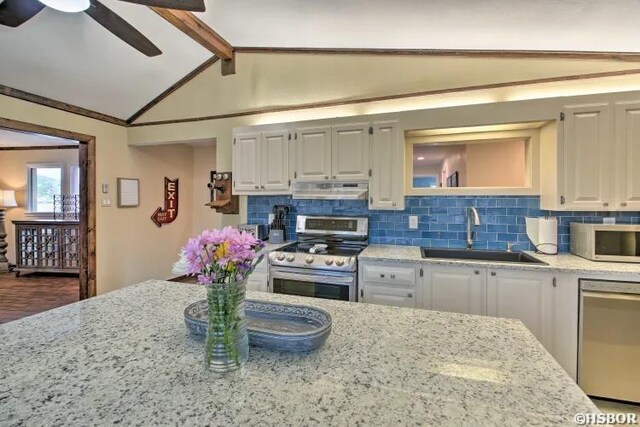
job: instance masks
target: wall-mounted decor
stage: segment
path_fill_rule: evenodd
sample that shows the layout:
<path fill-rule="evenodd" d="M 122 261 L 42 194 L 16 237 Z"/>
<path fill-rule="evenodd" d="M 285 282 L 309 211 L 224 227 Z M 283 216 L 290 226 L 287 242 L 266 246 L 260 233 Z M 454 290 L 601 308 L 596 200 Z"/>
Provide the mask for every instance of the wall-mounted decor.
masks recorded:
<path fill-rule="evenodd" d="M 121 208 L 128 207 L 139 207 L 139 179 L 129 178 L 117 178 L 117 206 Z M 104 193 L 104 186 L 103 191 Z M 108 186 L 107 189 L 108 192 Z"/>
<path fill-rule="evenodd" d="M 232 194 L 232 172 L 220 172 L 212 171 L 210 177 L 210 182 L 208 183 L 208 187 L 211 193 L 210 197 L 211 201 L 205 205 L 216 210 L 217 213 L 228 214 L 239 214 L 239 196 Z"/>
<path fill-rule="evenodd" d="M 164 179 L 164 207 L 158 207 L 152 215 L 151 219 L 159 228 L 174 221 L 178 215 L 179 197 L 178 199 L 179 179 L 176 178 L 172 180 L 166 177 Z"/>

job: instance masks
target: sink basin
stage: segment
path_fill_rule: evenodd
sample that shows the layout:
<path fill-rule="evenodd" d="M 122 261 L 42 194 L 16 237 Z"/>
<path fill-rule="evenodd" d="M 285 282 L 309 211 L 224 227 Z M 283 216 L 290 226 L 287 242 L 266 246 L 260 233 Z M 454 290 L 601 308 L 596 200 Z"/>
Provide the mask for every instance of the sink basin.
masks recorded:
<path fill-rule="evenodd" d="M 422 258 L 429 259 L 433 258 L 446 259 L 468 260 L 487 261 L 515 263 L 537 264 L 546 265 L 546 263 L 537 259 L 532 256 L 522 252 L 515 252 L 478 250 L 429 248 L 421 247 Z"/>

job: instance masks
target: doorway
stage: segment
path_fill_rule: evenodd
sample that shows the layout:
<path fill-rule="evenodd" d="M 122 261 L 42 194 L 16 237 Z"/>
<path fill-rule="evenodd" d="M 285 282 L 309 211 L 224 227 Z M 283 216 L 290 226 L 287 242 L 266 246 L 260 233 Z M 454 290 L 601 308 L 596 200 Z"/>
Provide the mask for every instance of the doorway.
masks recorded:
<path fill-rule="evenodd" d="M 22 189 L 4 189 L 10 197 L 18 190 L 23 191 L 19 199 L 29 216 L 26 221 L 4 222 L 6 228 L 11 228 L 11 239 L 5 243 L 9 246 L 9 256 L 20 277 L 3 275 L 6 287 L 14 290 L 23 284 L 15 284 L 18 279 L 32 277 L 31 286 L 19 288 L 26 293 L 20 295 L 20 300 L 32 290 L 41 296 L 39 303 L 24 311 L 24 315 L 35 314 L 40 306 L 42 311 L 67 303 L 88 298 L 96 295 L 96 243 L 95 194 L 95 137 L 29 123 L 0 118 L 0 132 L 17 133 L 23 141 L 41 141 L 49 143 L 40 145 L 32 142 L 28 148 L 18 147 L 14 149 L 41 153 L 39 158 L 49 158 L 44 154 L 47 150 L 58 151 L 57 156 L 48 156 L 55 160 L 51 162 L 32 162 L 24 165 L 25 185 Z M 56 220 L 51 213 L 53 201 L 47 198 L 47 194 L 54 192 L 67 195 L 56 200 Z M 42 289 L 47 283 L 51 285 L 50 290 L 60 289 L 60 293 L 42 295 Z M 75 155 L 76 162 L 64 161 L 72 150 Z M 31 260 L 35 248 L 40 251 L 38 261 Z M 16 295 L 11 293 L 14 305 L 11 310 L 21 311 L 16 305 Z M 27 230 L 12 232 L 18 223 Z M 0 148 L 0 153 L 8 153 L 13 150 L 5 145 L 4 149 Z M 20 244 L 33 245 L 20 253 Z M 61 201 L 68 204 L 64 209 L 60 206 Z M 36 232 L 37 243 L 30 236 Z M 41 275 L 51 274 L 50 281 Z M 75 287 L 69 278 L 75 276 Z M 7 184 L 0 175 L 0 183 Z M 34 226 L 29 229 L 29 222 L 34 222 Z M 75 210 L 68 206 L 75 204 Z M 49 221 L 52 229 L 47 229 Z M 59 231 L 51 231 L 57 227 Z"/>

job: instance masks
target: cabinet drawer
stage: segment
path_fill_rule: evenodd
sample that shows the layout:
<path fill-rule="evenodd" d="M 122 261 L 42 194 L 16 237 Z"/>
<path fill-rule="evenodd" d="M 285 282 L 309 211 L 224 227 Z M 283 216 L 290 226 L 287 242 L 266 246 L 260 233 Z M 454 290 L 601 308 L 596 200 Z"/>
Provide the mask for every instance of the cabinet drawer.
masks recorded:
<path fill-rule="evenodd" d="M 361 291 L 361 302 L 391 306 L 414 308 L 418 307 L 416 296 L 413 290 L 402 289 L 396 286 L 368 285 Z"/>
<path fill-rule="evenodd" d="M 414 287 L 416 282 L 415 273 L 415 267 L 401 267 L 382 264 L 370 265 L 363 265 L 363 278 L 364 282 L 377 283 L 410 287 Z"/>

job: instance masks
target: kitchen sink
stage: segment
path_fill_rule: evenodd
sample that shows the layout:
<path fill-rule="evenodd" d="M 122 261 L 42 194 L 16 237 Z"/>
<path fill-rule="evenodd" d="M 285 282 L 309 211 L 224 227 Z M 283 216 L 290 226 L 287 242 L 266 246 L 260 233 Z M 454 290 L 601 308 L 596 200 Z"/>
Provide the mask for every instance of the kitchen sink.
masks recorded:
<path fill-rule="evenodd" d="M 443 248 L 431 248 L 421 247 L 422 258 L 427 259 L 437 258 L 442 259 L 472 260 L 483 261 L 505 262 L 510 263 L 521 263 L 546 265 L 546 263 L 537 259 L 534 257 L 523 252 L 492 251 L 488 250 L 445 249 Z"/>

